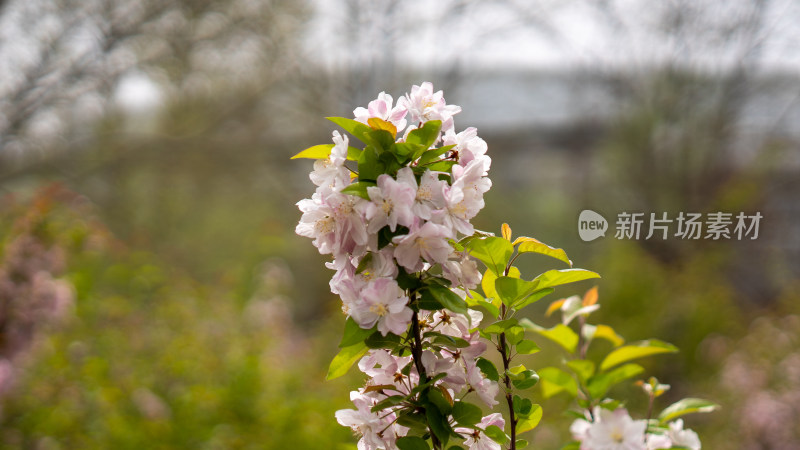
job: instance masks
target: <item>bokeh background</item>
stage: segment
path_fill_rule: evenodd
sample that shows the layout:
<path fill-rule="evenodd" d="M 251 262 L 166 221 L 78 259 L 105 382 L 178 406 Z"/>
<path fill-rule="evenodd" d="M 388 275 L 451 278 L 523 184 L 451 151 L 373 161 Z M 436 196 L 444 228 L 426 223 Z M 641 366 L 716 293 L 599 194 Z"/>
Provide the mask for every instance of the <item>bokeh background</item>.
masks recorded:
<path fill-rule="evenodd" d="M 0 10 L 0 449 L 175 449 L 354 449 L 352 432 L 336 424 L 332 412 L 349 406 L 347 391 L 361 381 L 357 373 L 326 383 L 324 376 L 343 326 L 338 299 L 328 292 L 329 273 L 310 242 L 293 234 L 299 213 L 293 204 L 312 192 L 307 161 L 288 161 L 300 149 L 329 141 L 333 126 L 324 116 L 348 116 L 383 90 L 398 98 L 414 84 L 430 81 L 464 111 L 455 118 L 458 130 L 474 125 L 489 145 L 494 185 L 475 225 L 497 233 L 501 224 L 565 249 L 577 266 L 601 272 L 599 319 L 632 341 L 655 336 L 680 346 L 682 353 L 645 361 L 648 371 L 673 387 L 660 406 L 689 394 L 721 403 L 718 413 L 686 419 L 710 449 L 800 449 L 800 44 L 800 4 L 792 0 L 674 1 L 625 0 L 371 1 L 367 0 L 4 0 Z M 763 216 L 757 240 L 616 240 L 612 234 L 588 244 L 577 237 L 577 216 L 586 207 L 602 213 L 612 222 L 619 212 L 760 212 Z M 566 440 L 569 418 L 558 414 L 564 399 L 545 401 L 545 422 L 529 437 L 535 448 L 555 449 Z M 634 412 L 644 415 L 644 402 L 631 387 L 619 388 Z M 551 260 L 524 260 L 528 273 L 552 267 Z M 580 294 L 593 284 L 561 287 L 556 296 Z M 530 358 L 533 366 L 558 360 L 547 350 Z M 530 317 L 546 323 L 543 304 Z"/>

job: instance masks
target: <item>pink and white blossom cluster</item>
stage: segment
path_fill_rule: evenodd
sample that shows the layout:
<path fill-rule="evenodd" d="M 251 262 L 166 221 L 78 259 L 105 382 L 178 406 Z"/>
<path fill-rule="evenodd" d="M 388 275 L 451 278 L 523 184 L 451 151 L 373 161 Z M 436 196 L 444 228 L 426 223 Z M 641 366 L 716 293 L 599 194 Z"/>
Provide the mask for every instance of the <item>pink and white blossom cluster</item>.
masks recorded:
<path fill-rule="evenodd" d="M 570 427 L 570 431 L 574 439 L 581 443 L 580 450 L 654 450 L 669 449 L 675 447 L 693 450 L 701 450 L 700 440 L 694 431 L 683 428 L 683 422 L 680 418 L 670 423 L 669 428 L 662 433 L 658 432 L 648 432 L 647 421 L 632 419 L 625 408 L 619 408 L 613 411 L 597 407 L 593 411 L 592 418 L 575 420 Z"/>
<path fill-rule="evenodd" d="M 426 81 L 395 102 L 391 95 L 382 92 L 365 108 L 354 109 L 355 120 L 369 126 L 377 119 L 394 127 L 396 143 L 404 144 L 412 132 L 433 120 L 441 121 L 441 128 L 431 147 L 453 146 L 435 158 L 422 161 L 418 156 L 395 171 L 380 174 L 362 197 L 343 190 L 357 181 L 354 168 L 347 165 L 349 138 L 334 131 L 330 156 L 315 162 L 310 178 L 317 187 L 313 195 L 297 204 L 303 214 L 295 233 L 312 239 L 319 252 L 333 258 L 325 265 L 336 271 L 330 282 L 331 291 L 341 297 L 343 312 L 364 329 L 375 328 L 382 335 L 404 335 L 409 329 L 415 312 L 408 306 L 412 300 L 396 281 L 401 270 L 406 273 L 423 273 L 449 281 L 451 289 L 463 298 L 481 282 L 477 263 L 453 248 L 452 242 L 475 232 L 470 222 L 484 206 L 483 195 L 492 187 L 488 174 L 492 161 L 486 154 L 487 146 L 474 127 L 456 133 L 453 118 L 462 108 L 446 103 L 441 91 L 434 92 L 432 84 Z M 460 314 L 443 309 L 435 311 L 419 310 L 417 316 L 424 343 L 442 335 L 464 340 L 470 345 L 452 350 L 426 345 L 420 361 L 428 377 L 444 374 L 434 385 L 454 399 L 472 392 L 489 407 L 494 406 L 499 388 L 496 382 L 487 379 L 476 366 L 476 359 L 486 348 L 475 330 L 483 315 L 476 311 Z M 358 449 L 394 449 L 396 439 L 406 434 L 408 429 L 396 423 L 391 407 L 374 413 L 370 408 L 391 395 L 408 395 L 421 378 L 411 357 L 394 355 L 386 350 L 372 350 L 359 362 L 359 369 L 370 378 L 365 387 L 350 395 L 356 409 L 337 411 L 336 416 L 340 424 L 350 427 L 360 436 Z M 471 449 L 500 448 L 484 435 L 470 432 L 466 444 Z M 380 242 L 381 232 L 391 237 Z M 493 414 L 485 420 L 497 422 Z"/>
<path fill-rule="evenodd" d="M 453 249 L 449 241 L 474 233 L 470 220 L 484 207 L 483 195 L 492 185 L 487 175 L 492 161 L 486 154 L 487 146 L 473 127 L 456 134 L 452 116 L 460 111 L 460 107 L 446 104 L 440 91 L 434 92 L 430 82 L 415 87 L 393 106 L 393 98 L 383 92 L 365 108 L 354 110 L 355 119 L 366 124 L 373 117 L 392 123 L 397 129 L 397 142 L 403 142 L 408 133 L 430 120 L 442 120 L 442 127 L 437 142 L 455 146 L 437 161 L 450 159 L 456 162 L 448 172 L 421 170 L 416 161 L 398 170 L 395 176 L 381 173 L 375 185 L 367 188 L 369 200 L 341 191 L 355 180 L 346 164 L 349 138 L 334 131 L 330 157 L 316 161 L 310 176 L 317 189 L 310 199 L 302 200 L 297 204 L 303 215 L 295 230 L 297 234 L 311 238 L 321 254 L 331 254 L 333 259 L 327 266 L 337 271 L 331 283 L 331 290 L 342 297 L 344 311 L 364 329 L 377 325 L 382 334 L 404 332 L 411 319 L 411 310 L 404 306 L 408 301 L 395 282 L 398 266 L 410 273 L 426 270 L 437 264 L 441 266 L 444 277 L 456 287 L 472 290 L 481 280 L 476 263 Z M 378 249 L 378 234 L 385 226 L 393 233 L 402 227 L 408 232 L 393 237 L 390 244 Z M 356 268 L 368 254 L 371 260 L 365 269 L 357 273 Z M 407 126 L 408 115 L 414 124 Z"/>

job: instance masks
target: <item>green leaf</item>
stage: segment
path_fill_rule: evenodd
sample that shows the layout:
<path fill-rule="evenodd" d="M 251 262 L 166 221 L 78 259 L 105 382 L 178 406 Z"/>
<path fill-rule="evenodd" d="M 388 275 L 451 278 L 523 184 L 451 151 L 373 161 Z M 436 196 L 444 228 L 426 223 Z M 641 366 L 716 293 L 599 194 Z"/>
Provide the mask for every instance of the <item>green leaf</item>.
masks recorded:
<path fill-rule="evenodd" d="M 332 361 L 327 374 L 326 379 L 331 380 L 345 375 L 352 365 L 356 362 L 367 352 L 368 348 L 364 342 L 360 342 L 348 347 L 342 348 Z"/>
<path fill-rule="evenodd" d="M 509 307 L 518 301 L 523 299 L 534 292 L 537 286 L 537 283 L 523 280 L 522 279 L 505 276 L 500 276 L 495 281 L 495 289 L 502 302 Z"/>
<path fill-rule="evenodd" d="M 420 170 L 424 169 L 428 169 L 435 172 L 450 172 L 453 166 L 457 164 L 457 162 L 453 160 L 440 160 L 424 167 L 416 166 L 421 168 Z"/>
<path fill-rule="evenodd" d="M 625 339 L 616 333 L 610 326 L 599 324 L 595 326 L 589 325 L 588 324 L 584 326 L 584 335 L 588 340 L 597 339 L 604 339 L 612 343 L 615 348 L 625 343 Z"/>
<path fill-rule="evenodd" d="M 467 402 L 459 401 L 454 404 L 452 411 L 452 416 L 456 423 L 465 426 L 472 426 L 480 422 L 482 415 L 482 411 L 479 407 Z"/>
<path fill-rule="evenodd" d="M 594 272 L 582 269 L 562 269 L 560 270 L 550 270 L 536 277 L 533 281 L 538 281 L 538 285 L 537 288 L 542 289 L 548 287 L 552 287 L 593 278 L 600 278 L 600 275 Z"/>
<path fill-rule="evenodd" d="M 493 298 L 497 301 L 491 302 L 499 308 L 501 302 L 495 288 L 495 282 L 498 277 L 491 270 L 487 269 L 484 273 L 482 278 L 481 285 L 484 294 L 487 299 Z M 520 273 L 519 269 L 515 267 L 511 267 L 508 276 L 512 278 L 520 278 Z"/>
<path fill-rule="evenodd" d="M 523 398 L 518 395 L 514 395 L 512 404 L 514 412 L 520 417 L 529 415 L 533 406 L 531 400 L 526 398 Z"/>
<path fill-rule="evenodd" d="M 428 445 L 427 441 L 419 437 L 415 436 L 405 436 L 397 439 L 396 443 L 397 447 L 401 450 L 430 450 L 430 446 Z"/>
<path fill-rule="evenodd" d="M 328 158 L 332 151 L 334 144 L 323 144 L 310 147 L 302 151 L 291 157 L 291 159 L 307 158 L 308 159 L 324 159 Z"/>
<path fill-rule="evenodd" d="M 563 370 L 556 367 L 546 367 L 538 371 L 540 378 L 540 382 L 542 390 L 542 394 L 545 399 L 549 398 L 561 392 L 565 392 L 574 398 L 577 394 L 577 383 L 571 375 Z"/>
<path fill-rule="evenodd" d="M 427 399 L 434 405 L 438 408 L 442 415 L 449 415 L 453 408 L 452 399 L 449 394 L 449 392 L 445 398 L 446 389 L 443 393 L 443 390 L 435 388 L 433 388 L 428 391 L 427 395 Z"/>
<path fill-rule="evenodd" d="M 477 366 L 486 377 L 487 378 L 493 381 L 499 381 L 499 374 L 494 364 L 490 361 L 482 357 L 479 357 L 476 363 Z"/>
<path fill-rule="evenodd" d="M 365 143 L 368 138 L 365 135 L 372 131 L 370 127 L 362 123 L 349 118 L 339 117 L 327 117 L 327 119 L 333 122 L 358 139 Z"/>
<path fill-rule="evenodd" d="M 406 397 L 402 395 L 392 395 L 382 400 L 373 406 L 370 410 L 373 412 L 377 412 L 396 405 L 401 403 L 406 400 Z"/>
<path fill-rule="evenodd" d="M 530 444 L 529 443 L 527 440 L 523 439 L 517 439 L 516 442 L 516 447 L 517 449 L 521 449 L 526 447 Z M 518 426 L 519 428 L 519 423 Z"/>
<path fill-rule="evenodd" d="M 376 181 L 379 175 L 383 174 L 386 168 L 384 163 L 379 160 L 377 150 L 372 146 L 367 146 L 360 155 L 358 161 L 358 166 L 359 180 L 362 181 L 368 180 L 369 181 Z"/>
<path fill-rule="evenodd" d="M 372 349 L 394 349 L 400 344 L 401 338 L 393 333 L 388 333 L 384 336 L 378 331 L 376 331 L 369 336 L 368 336 L 364 342 L 366 346 Z"/>
<path fill-rule="evenodd" d="M 515 309 L 520 310 L 529 305 L 554 292 L 554 288 L 546 288 L 537 290 L 519 302 L 511 306 Z"/>
<path fill-rule="evenodd" d="M 376 186 L 376 183 L 369 181 L 360 181 L 351 184 L 343 188 L 341 192 L 345 194 L 354 195 L 365 199 L 370 200 L 367 190 L 368 187 Z"/>
<path fill-rule="evenodd" d="M 468 306 L 473 308 L 478 307 L 484 308 L 488 312 L 494 317 L 498 317 L 499 313 L 498 305 L 500 305 L 500 300 L 498 299 L 496 300 L 497 306 L 495 303 L 488 300 L 478 293 L 472 290 L 469 291 L 470 295 L 465 300 Z"/>
<path fill-rule="evenodd" d="M 455 145 L 449 145 L 434 149 L 428 150 L 427 151 L 427 147 L 422 147 L 426 150 L 422 153 L 417 164 L 420 166 L 427 164 L 437 159 L 455 147 Z"/>
<path fill-rule="evenodd" d="M 508 437 L 501 428 L 495 425 L 490 425 L 484 430 L 484 434 L 491 439 L 497 443 L 502 445 L 508 441 Z"/>
<path fill-rule="evenodd" d="M 614 369 L 609 372 L 597 374 L 588 379 L 587 386 L 589 393 L 593 398 L 601 398 L 607 393 L 610 388 L 619 383 L 638 375 L 644 371 L 643 367 L 634 363 L 629 363 Z"/>
<path fill-rule="evenodd" d="M 600 370 L 604 371 L 612 367 L 625 362 L 647 356 L 658 354 L 678 352 L 678 348 L 673 345 L 656 339 L 650 339 L 633 343 L 617 348 L 607 355 L 600 365 Z"/>
<path fill-rule="evenodd" d="M 349 316 L 345 322 L 345 327 L 342 339 L 339 345 L 339 348 L 343 348 L 348 347 L 363 341 L 375 331 L 375 327 L 368 329 L 363 329 Z"/>
<path fill-rule="evenodd" d="M 520 325 L 558 344 L 570 353 L 574 352 L 577 346 L 579 339 L 578 335 L 573 330 L 567 326 L 562 324 L 559 324 L 549 329 L 547 329 L 535 324 L 527 319 L 521 319 Z"/>
<path fill-rule="evenodd" d="M 513 376 L 512 384 L 518 389 L 522 390 L 530 388 L 534 386 L 539 382 L 540 378 L 536 372 L 532 370 L 524 370 L 514 375 Z"/>
<path fill-rule="evenodd" d="M 426 417 L 430 428 L 434 435 L 441 441 L 442 445 L 446 445 L 453 430 L 449 424 L 446 416 L 442 415 L 438 409 L 439 408 L 427 406 L 426 411 Z"/>
<path fill-rule="evenodd" d="M 516 349 L 517 353 L 522 354 L 532 354 L 536 353 L 540 351 L 540 349 L 534 341 L 530 340 L 524 340 L 518 344 L 517 343 Z"/>
<path fill-rule="evenodd" d="M 575 372 L 579 379 L 584 382 L 594 375 L 595 370 L 595 366 L 594 362 L 587 360 L 573 360 L 566 363 L 567 366 L 574 372 Z"/>
<path fill-rule="evenodd" d="M 427 148 L 421 145 L 406 143 L 396 143 L 392 149 L 398 155 L 402 157 L 406 160 L 415 159 L 414 155 L 424 152 Z"/>
<path fill-rule="evenodd" d="M 483 331 L 489 334 L 499 334 L 504 332 L 509 328 L 518 324 L 518 319 L 512 318 L 495 322 L 486 327 Z"/>
<path fill-rule="evenodd" d="M 406 143 L 422 145 L 426 148 L 429 148 L 436 140 L 439 135 L 442 123 L 438 120 L 432 120 L 423 124 L 422 127 L 412 130 L 408 135 L 405 141 Z"/>
<path fill-rule="evenodd" d="M 484 239 L 473 239 L 468 243 L 467 248 L 469 254 L 484 263 L 498 278 L 504 274 L 505 267 L 514 251 L 510 242 L 500 237 L 488 237 Z"/>
<path fill-rule="evenodd" d="M 395 144 L 395 139 L 389 131 L 381 129 L 370 129 L 364 136 L 368 144 L 376 147 L 381 154 L 385 153 L 393 158 L 395 157 L 392 153 L 388 152 Z"/>
<path fill-rule="evenodd" d="M 541 420 L 543 413 L 542 407 L 537 404 L 533 404 L 530 413 L 525 417 L 520 419 L 517 424 L 516 430 L 518 434 L 520 434 L 534 429 L 538 425 Z"/>
<path fill-rule="evenodd" d="M 659 421 L 664 424 L 686 414 L 695 413 L 706 413 L 714 411 L 720 408 L 719 405 L 704 399 L 696 398 L 685 398 L 665 408 L 659 415 Z"/>
<path fill-rule="evenodd" d="M 456 313 L 467 314 L 467 307 L 465 301 L 462 299 L 455 293 L 448 288 L 437 284 L 430 284 L 428 289 L 433 297 L 447 309 Z"/>
<path fill-rule="evenodd" d="M 566 253 L 563 249 L 552 247 L 533 238 L 521 237 L 514 240 L 514 245 L 519 244 L 517 251 L 520 253 L 536 253 L 546 255 L 562 261 L 572 267 L 572 262 L 568 257 Z"/>
<path fill-rule="evenodd" d="M 516 345 L 522 341 L 524 337 L 524 329 L 517 325 L 516 325 L 509 328 L 505 331 L 507 343 L 512 346 Z"/>

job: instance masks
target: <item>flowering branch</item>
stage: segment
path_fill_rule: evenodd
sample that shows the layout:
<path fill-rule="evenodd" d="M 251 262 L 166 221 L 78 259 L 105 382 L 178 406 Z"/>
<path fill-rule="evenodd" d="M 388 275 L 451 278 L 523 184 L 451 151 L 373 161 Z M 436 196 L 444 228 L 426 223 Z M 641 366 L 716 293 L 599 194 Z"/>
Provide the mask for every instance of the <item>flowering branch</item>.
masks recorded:
<path fill-rule="evenodd" d="M 538 426 L 543 409 L 521 395 L 544 378 L 543 393 L 552 376 L 547 367 L 538 373 L 521 365 L 511 366 L 513 356 L 535 354 L 540 348 L 524 334 L 530 332 L 558 340 L 572 353 L 580 340 L 582 361 L 591 336 L 579 337 L 565 325 L 552 331 L 515 317 L 519 311 L 553 292 L 556 286 L 598 277 L 596 273 L 574 267 L 564 251 L 525 236 L 511 241 L 511 228 L 504 224 L 501 237 L 475 230 L 471 221 L 484 206 L 483 196 L 493 185 L 487 175 L 491 166 L 486 144 L 473 127 L 456 133 L 453 118 L 462 108 L 448 104 L 430 83 L 422 83 L 397 101 L 383 92 L 365 108 L 355 108 L 354 118 L 328 118 L 364 145 L 352 147 L 348 136 L 333 131 L 333 143 L 310 147 L 293 157 L 315 159 L 310 178 L 317 188 L 312 196 L 297 203 L 303 214 L 295 232 L 311 239 L 320 252 L 333 258 L 325 265 L 336 272 L 330 282 L 331 291 L 340 296 L 346 320 L 340 351 L 330 365 L 328 379 L 344 375 L 354 363 L 368 377 L 366 383 L 349 395 L 356 408 L 336 411 L 337 421 L 357 433 L 360 450 L 409 450 L 444 449 L 455 440 L 472 450 L 499 450 L 506 442 L 511 450 L 523 446 L 517 436 Z M 549 270 L 527 281 L 513 263 L 524 253 L 544 254 L 571 266 L 567 269 Z M 471 397 L 494 409 L 502 382 L 508 409 L 508 423 L 500 413 L 485 414 Z M 502 357 L 502 374 L 484 355 L 488 341 L 495 344 Z M 585 388 L 589 411 L 597 396 L 589 383 Z M 597 308 L 590 305 L 574 313 L 579 316 Z M 482 274 L 478 269 L 478 261 L 486 267 Z"/>

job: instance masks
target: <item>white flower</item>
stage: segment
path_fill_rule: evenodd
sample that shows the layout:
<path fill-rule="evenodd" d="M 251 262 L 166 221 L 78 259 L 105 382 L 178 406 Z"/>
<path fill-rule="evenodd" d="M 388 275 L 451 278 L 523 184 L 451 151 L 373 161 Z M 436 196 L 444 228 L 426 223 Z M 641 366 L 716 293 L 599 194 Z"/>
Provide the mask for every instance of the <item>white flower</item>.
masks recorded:
<path fill-rule="evenodd" d="M 336 190 L 340 190 L 350 183 L 350 172 L 344 165 L 346 159 L 349 142 L 347 135 L 342 135 L 337 131 L 333 131 L 333 138 L 334 146 L 328 158 L 324 159 L 319 159 L 314 162 L 314 169 L 309 175 L 312 182 L 316 185 L 330 187 Z"/>
<path fill-rule="evenodd" d="M 596 408 L 594 415 L 595 419 L 590 428 L 586 430 L 585 437 L 581 445 L 581 450 L 646 450 L 644 439 L 645 431 L 647 426 L 644 420 L 634 421 L 623 407 L 612 412 L 602 408 Z"/>
<path fill-rule="evenodd" d="M 646 446 L 647 450 L 657 450 L 670 449 L 673 445 L 673 444 L 669 437 L 659 434 L 647 434 Z"/>
<path fill-rule="evenodd" d="M 359 370 L 371 377 L 370 384 L 375 385 L 393 385 L 397 386 L 397 391 L 402 394 L 408 394 L 408 388 L 402 383 L 397 382 L 407 377 L 400 372 L 407 364 L 411 363 L 412 357 L 400 357 L 392 355 L 388 350 L 371 350 L 369 354 L 361 359 L 358 364 Z"/>
<path fill-rule="evenodd" d="M 458 164 L 464 166 L 476 159 L 482 159 L 483 161 L 485 172 L 489 170 L 491 165 L 491 159 L 486 154 L 488 147 L 485 141 L 481 138 L 477 136 L 477 128 L 470 127 L 465 130 L 457 134 L 452 130 L 448 130 L 443 137 L 443 145 L 455 145 L 454 150 L 458 151 Z"/>
<path fill-rule="evenodd" d="M 443 276 L 451 282 L 453 286 L 461 286 L 465 289 L 473 289 L 481 282 L 482 276 L 478 268 L 476 261 L 468 257 L 467 253 L 461 253 L 453 252 L 460 259 L 454 260 L 449 260 L 442 265 L 443 272 Z"/>
<path fill-rule="evenodd" d="M 392 423 L 396 417 L 394 413 L 376 412 L 370 412 L 371 408 L 377 401 L 373 398 L 358 391 L 354 391 L 349 395 L 357 410 L 348 409 L 336 411 L 335 416 L 339 424 L 351 428 L 360 438 L 358 445 L 358 450 L 396 449 L 396 438 L 405 435 L 409 429 Z"/>
<path fill-rule="evenodd" d="M 697 434 L 693 430 L 683 428 L 683 419 L 677 419 L 669 424 L 669 430 L 668 435 L 671 440 L 673 445 L 685 447 L 691 450 L 697 450 L 701 449 L 701 443 Z"/>
<path fill-rule="evenodd" d="M 442 131 L 446 131 L 454 127 L 453 116 L 461 111 L 460 106 L 446 104 L 441 90 L 434 93 L 432 83 L 428 82 L 423 82 L 420 86 L 414 85 L 411 90 L 411 94 L 406 94 L 405 98 L 401 100 L 410 113 L 412 122 L 416 123 L 421 122 L 426 122 L 430 120 L 442 120 Z"/>
<path fill-rule="evenodd" d="M 472 360 L 465 360 L 467 375 L 467 381 L 471 388 L 475 391 L 478 396 L 487 406 L 492 407 L 498 404 L 496 397 L 499 391 L 499 387 L 498 383 L 487 378 L 485 378 L 480 370 Z"/>
<path fill-rule="evenodd" d="M 408 299 L 398 286 L 395 280 L 387 278 L 378 278 L 369 282 L 360 293 L 360 298 L 358 302 L 350 306 L 349 313 L 361 328 L 368 329 L 377 323 L 379 332 L 384 336 L 390 332 L 400 335 L 406 331 L 413 315 L 412 310 L 406 306 Z"/>
<path fill-rule="evenodd" d="M 378 177 L 377 186 L 368 187 L 367 191 L 371 201 L 365 205 L 365 214 L 369 224 L 367 228 L 370 233 L 375 233 L 388 224 L 392 232 L 399 225 L 410 226 L 414 220 L 414 215 L 411 209 L 415 201 L 416 193 L 412 187 L 394 180 L 391 176 L 383 174 Z"/>
<path fill-rule="evenodd" d="M 587 432 L 591 428 L 592 424 L 588 421 L 584 419 L 576 419 L 571 425 L 569 430 L 574 440 L 579 441 L 583 441 L 586 437 Z"/>
<path fill-rule="evenodd" d="M 452 249 L 448 241 L 451 236 L 450 229 L 444 226 L 435 224 L 430 221 L 421 226 L 412 227 L 409 234 L 396 237 L 392 240 L 397 246 L 393 253 L 398 263 L 410 272 L 415 272 L 421 270 L 425 260 L 432 264 L 446 262 Z"/>
<path fill-rule="evenodd" d="M 464 190 L 457 186 L 449 186 L 445 185 L 443 189 L 443 195 L 445 202 L 445 209 L 433 211 L 431 220 L 444 225 L 453 230 L 461 233 L 465 235 L 470 235 L 475 232 L 470 220 L 477 213 L 476 206 L 480 206 L 478 210 L 483 207 L 482 200 L 479 205 L 474 202 L 474 198 L 466 198 Z"/>
<path fill-rule="evenodd" d="M 464 443 L 470 450 L 501 450 L 502 446 L 492 440 L 482 431 L 465 428 L 456 428 L 455 431 L 468 436 Z M 479 428 L 484 429 L 493 425 L 503 429 L 505 424 L 504 420 L 500 413 L 494 413 L 484 417 L 477 425 Z"/>
<path fill-rule="evenodd" d="M 336 258 L 342 258 L 347 254 L 358 256 L 365 252 L 369 239 L 364 218 L 361 213 L 362 206 L 366 201 L 358 197 L 342 194 L 329 188 L 322 187 L 309 199 L 304 199 L 296 204 L 303 213 L 300 221 L 295 230 L 297 234 L 314 239 L 313 243 L 319 250 L 320 254 L 331 254 Z"/>
<path fill-rule="evenodd" d="M 426 220 L 430 219 L 432 211 L 438 208 L 442 208 L 444 204 L 442 189 L 446 182 L 438 179 L 438 175 L 428 170 L 421 176 L 419 187 L 413 172 L 409 167 L 398 170 L 397 180 L 412 187 L 416 193 L 415 200 L 412 210 L 415 215 Z"/>
<path fill-rule="evenodd" d="M 397 128 L 398 133 L 404 129 L 407 123 L 405 118 L 407 114 L 407 109 L 402 101 L 398 101 L 397 107 L 392 108 L 393 100 L 391 95 L 381 92 L 376 99 L 372 101 L 368 104 L 368 108 L 358 107 L 353 112 L 356 120 L 367 125 L 369 118 L 378 118 L 391 123 Z"/>

